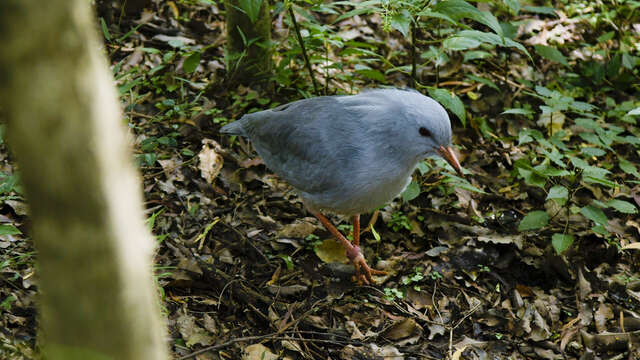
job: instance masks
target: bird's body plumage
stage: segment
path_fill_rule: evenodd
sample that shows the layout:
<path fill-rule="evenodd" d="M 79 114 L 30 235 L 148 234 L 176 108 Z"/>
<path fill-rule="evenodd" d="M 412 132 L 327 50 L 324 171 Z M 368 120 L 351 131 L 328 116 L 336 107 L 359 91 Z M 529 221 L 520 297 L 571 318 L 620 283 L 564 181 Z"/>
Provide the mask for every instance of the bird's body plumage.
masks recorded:
<path fill-rule="evenodd" d="M 314 211 L 327 210 L 341 214 L 350 215 L 370 211 L 386 203 L 403 191 L 410 181 L 412 173 L 419 162 L 432 152 L 430 147 L 415 147 L 415 133 L 422 122 L 427 122 L 434 134 L 449 144 L 451 135 L 450 123 L 445 110 L 435 101 L 415 91 L 392 89 L 378 89 L 347 96 L 326 96 L 300 100 L 272 109 L 245 115 L 241 119 L 222 128 L 221 132 L 245 136 L 251 140 L 256 150 L 269 168 L 298 190 L 307 207 Z"/>
<path fill-rule="evenodd" d="M 451 125 L 447 114 L 443 107 L 432 99 L 412 90 L 378 89 L 347 96 L 327 96 L 300 100 L 268 110 L 245 115 L 239 120 L 221 128 L 222 133 L 248 137 L 268 167 L 298 190 L 306 206 L 345 247 L 347 256 L 354 265 L 358 282 L 373 283 L 372 275 L 381 275 L 386 273 L 369 267 L 359 247 L 360 213 L 371 211 L 393 199 L 409 184 L 412 174 L 419 161 L 432 154 L 442 155 L 461 175 L 462 169 L 451 147 Z M 352 215 L 353 243 L 349 242 L 320 211 L 326 210 L 345 215 Z"/>

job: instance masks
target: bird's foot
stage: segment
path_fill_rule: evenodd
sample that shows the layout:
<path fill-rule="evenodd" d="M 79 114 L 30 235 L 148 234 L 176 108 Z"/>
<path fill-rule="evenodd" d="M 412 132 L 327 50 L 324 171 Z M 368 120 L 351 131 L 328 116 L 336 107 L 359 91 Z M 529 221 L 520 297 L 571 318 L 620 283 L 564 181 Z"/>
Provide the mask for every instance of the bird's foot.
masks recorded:
<path fill-rule="evenodd" d="M 388 274 L 384 271 L 373 269 L 368 265 L 361 251 L 359 246 L 353 246 L 347 249 L 347 256 L 353 264 L 355 268 L 355 275 L 356 279 L 359 284 L 375 284 L 375 281 L 372 276 L 375 275 L 384 275 Z"/>

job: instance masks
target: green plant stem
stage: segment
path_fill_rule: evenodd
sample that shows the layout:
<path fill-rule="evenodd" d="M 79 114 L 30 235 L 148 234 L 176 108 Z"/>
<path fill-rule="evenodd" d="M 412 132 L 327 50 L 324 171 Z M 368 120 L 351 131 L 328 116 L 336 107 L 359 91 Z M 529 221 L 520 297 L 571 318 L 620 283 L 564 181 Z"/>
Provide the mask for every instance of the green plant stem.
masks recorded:
<path fill-rule="evenodd" d="M 417 27 L 415 23 L 411 23 L 411 56 L 412 60 L 411 81 L 411 85 L 414 89 L 416 87 L 417 77 L 417 68 L 416 41 Z"/>
<path fill-rule="evenodd" d="M 293 11 L 292 6 L 288 6 L 288 11 L 295 31 L 297 35 L 297 37 L 305 63 L 307 69 L 311 78 L 315 95 L 319 95 L 317 82 L 313 74 L 313 71 L 309 60 L 301 33 Z"/>

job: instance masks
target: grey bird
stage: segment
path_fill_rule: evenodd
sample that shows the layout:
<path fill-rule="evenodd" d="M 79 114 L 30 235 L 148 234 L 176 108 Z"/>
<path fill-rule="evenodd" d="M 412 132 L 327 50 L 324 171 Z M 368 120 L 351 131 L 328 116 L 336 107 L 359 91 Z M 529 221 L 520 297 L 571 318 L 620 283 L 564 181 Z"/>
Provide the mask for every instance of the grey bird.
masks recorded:
<path fill-rule="evenodd" d="M 414 90 L 392 89 L 364 90 L 358 95 L 324 96 L 300 100 L 271 109 L 244 115 L 241 119 L 222 127 L 220 133 L 243 136 L 249 139 L 267 167 L 295 188 L 308 209 L 345 246 L 347 256 L 354 265 L 357 282 L 374 283 L 372 276 L 386 273 L 369 267 L 359 248 L 360 214 L 377 209 L 399 195 L 411 181 L 412 174 L 419 162 L 431 155 L 439 155 L 448 161 L 457 172 L 462 175 L 462 168 L 451 146 L 451 124 L 447 112 L 438 102 Z M 346 239 L 320 211 L 327 211 L 353 217 L 353 244 Z"/>

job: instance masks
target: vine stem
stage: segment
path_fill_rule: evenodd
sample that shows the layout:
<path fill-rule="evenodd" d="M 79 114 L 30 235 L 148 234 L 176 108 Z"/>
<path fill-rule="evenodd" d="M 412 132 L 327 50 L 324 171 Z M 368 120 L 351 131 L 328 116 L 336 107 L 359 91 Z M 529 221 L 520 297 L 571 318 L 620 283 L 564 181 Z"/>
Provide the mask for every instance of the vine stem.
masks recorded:
<path fill-rule="evenodd" d="M 317 82 L 313 74 L 313 72 L 307 53 L 301 33 L 291 5 L 288 7 L 288 11 L 297 36 L 298 41 L 301 48 L 302 53 L 305 64 L 311 78 L 315 95 L 319 95 Z"/>
<path fill-rule="evenodd" d="M 417 33 L 416 24 L 412 22 L 411 25 L 411 55 L 412 59 L 411 80 L 411 84 L 414 89 L 416 87 L 417 77 L 417 65 L 416 37 Z"/>

